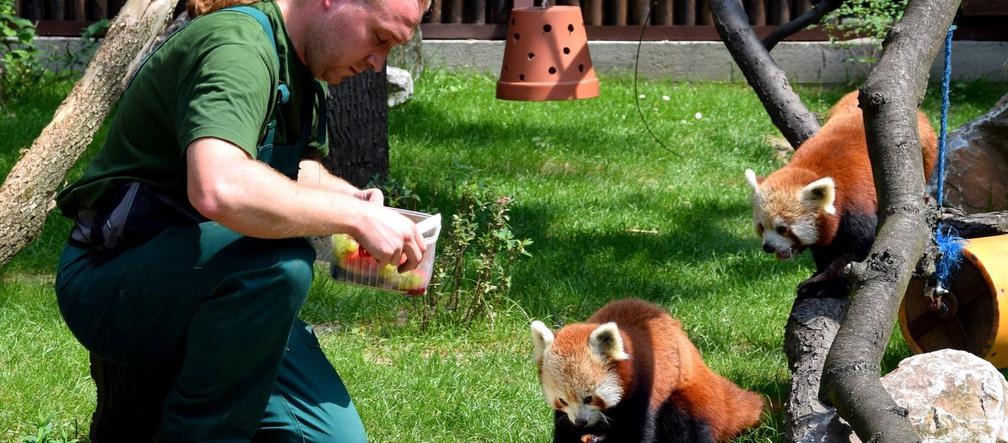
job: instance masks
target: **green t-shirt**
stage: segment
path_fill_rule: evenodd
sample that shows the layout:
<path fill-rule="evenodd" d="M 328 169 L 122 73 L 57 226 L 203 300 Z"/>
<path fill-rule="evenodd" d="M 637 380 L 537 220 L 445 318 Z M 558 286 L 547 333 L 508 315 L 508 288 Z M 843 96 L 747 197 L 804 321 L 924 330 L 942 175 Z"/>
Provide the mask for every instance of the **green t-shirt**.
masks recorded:
<path fill-rule="evenodd" d="M 314 80 L 293 49 L 278 7 L 272 0 L 251 5 L 265 13 L 274 30 L 276 50 L 258 20 L 246 14 L 232 11 L 218 11 L 195 19 L 171 36 L 144 63 L 123 95 L 102 149 L 80 178 L 57 195 L 57 203 L 64 215 L 75 218 L 78 207 L 90 208 L 107 192 L 124 182 L 142 181 L 187 207 L 185 150 L 191 142 L 203 137 L 215 137 L 231 142 L 257 158 L 257 146 L 266 131 L 270 110 L 276 106 L 277 77 L 290 88 L 290 101 L 276 110 L 277 125 L 274 144 L 295 144 L 300 136 L 303 101 L 315 99 Z M 305 157 L 320 158 L 328 153 L 324 141 L 313 140 L 305 151 Z M 313 139 L 320 117 L 314 112 L 304 115 L 313 119 L 312 132 L 306 136 Z"/>

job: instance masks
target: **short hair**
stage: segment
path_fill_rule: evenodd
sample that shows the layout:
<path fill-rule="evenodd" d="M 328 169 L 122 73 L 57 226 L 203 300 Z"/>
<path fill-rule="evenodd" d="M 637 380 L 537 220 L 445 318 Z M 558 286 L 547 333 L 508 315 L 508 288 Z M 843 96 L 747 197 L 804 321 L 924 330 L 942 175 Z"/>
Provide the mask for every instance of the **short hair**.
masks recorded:
<path fill-rule="evenodd" d="M 187 0 L 186 10 L 190 18 L 194 18 L 220 9 L 238 5 L 247 5 L 256 3 L 262 0 Z M 433 0 L 417 0 L 425 14 L 430 7 Z M 386 0 L 367 0 L 373 4 L 381 4 Z"/>

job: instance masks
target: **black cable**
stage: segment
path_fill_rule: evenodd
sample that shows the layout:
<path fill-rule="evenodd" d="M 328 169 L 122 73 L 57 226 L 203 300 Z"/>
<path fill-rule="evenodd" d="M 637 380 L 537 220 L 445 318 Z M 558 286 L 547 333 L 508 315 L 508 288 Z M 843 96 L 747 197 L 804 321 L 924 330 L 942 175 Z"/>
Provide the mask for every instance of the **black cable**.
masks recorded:
<path fill-rule="evenodd" d="M 633 82 L 633 87 L 636 106 L 642 122 L 647 131 L 660 146 L 677 157 L 682 158 L 682 156 L 669 148 L 653 133 L 646 120 L 640 104 L 640 97 L 637 86 L 638 74 L 638 66 L 643 38 L 646 27 L 650 20 L 657 3 L 652 1 L 647 16 L 643 22 L 641 32 L 638 43 L 635 59 Z"/>

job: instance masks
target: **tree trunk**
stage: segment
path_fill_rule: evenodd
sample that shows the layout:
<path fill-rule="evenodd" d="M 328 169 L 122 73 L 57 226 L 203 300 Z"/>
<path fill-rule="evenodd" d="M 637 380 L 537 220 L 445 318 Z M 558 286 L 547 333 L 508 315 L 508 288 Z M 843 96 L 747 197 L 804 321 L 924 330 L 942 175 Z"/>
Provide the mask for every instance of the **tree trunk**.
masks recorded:
<path fill-rule="evenodd" d="M 382 181 L 387 177 L 389 163 L 388 140 L 388 115 L 385 70 L 378 73 L 368 71 L 348 78 L 338 85 L 330 85 L 328 104 L 328 113 L 329 155 L 321 162 L 331 173 L 346 180 L 355 186 L 363 187 L 373 180 Z"/>
<path fill-rule="evenodd" d="M 95 133 L 119 98 L 136 68 L 170 19 L 177 0 L 130 0 L 123 7 L 110 26 L 107 35 L 82 77 L 56 111 L 53 119 L 11 171 L 0 188 L 0 267 L 38 235 L 49 211 L 55 206 L 53 197 L 64 181 L 67 172 L 90 143 Z"/>
<path fill-rule="evenodd" d="M 815 117 L 804 105 L 792 89 L 783 71 L 778 67 L 749 24 L 748 17 L 738 0 L 711 0 L 710 5 L 718 34 L 749 83 L 760 99 L 772 121 L 794 149 L 818 131 L 820 127 Z"/>
<path fill-rule="evenodd" d="M 792 375 L 785 420 L 786 432 L 786 441 L 796 442 L 803 441 L 806 434 L 826 436 L 826 441 L 839 441 L 850 434 L 850 430 L 846 428 L 846 435 L 829 433 L 834 429 L 830 427 L 833 408 L 825 405 L 819 400 L 818 396 L 823 365 L 829 348 L 843 320 L 847 299 L 822 299 L 806 298 L 794 302 L 785 330 L 784 349 Z"/>
<path fill-rule="evenodd" d="M 917 127 L 916 113 L 927 85 L 929 68 L 944 39 L 960 0 L 913 0 L 886 39 L 881 59 L 869 76 L 859 95 L 860 106 L 863 110 L 869 155 L 879 202 L 880 220 L 875 241 L 866 261 L 851 264 L 847 271 L 853 292 L 847 315 L 830 349 L 824 368 L 821 395 L 833 403 L 840 415 L 850 423 L 861 440 L 877 442 L 907 442 L 920 440 L 906 418 L 906 410 L 897 406 L 880 383 L 880 362 L 892 331 L 899 305 L 916 265 L 921 259 L 930 236 L 927 220 L 926 194 Z"/>

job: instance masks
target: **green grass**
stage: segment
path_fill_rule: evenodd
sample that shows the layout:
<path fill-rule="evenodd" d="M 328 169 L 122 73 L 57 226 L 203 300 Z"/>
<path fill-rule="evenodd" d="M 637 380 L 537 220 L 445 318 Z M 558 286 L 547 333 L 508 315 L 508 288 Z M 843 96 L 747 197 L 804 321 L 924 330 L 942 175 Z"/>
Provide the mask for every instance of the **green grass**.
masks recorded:
<path fill-rule="evenodd" d="M 423 332 L 396 319 L 412 313 L 411 300 L 395 295 L 344 286 L 319 277 L 302 314 L 307 321 L 318 324 L 323 348 L 348 385 L 373 441 L 545 441 L 550 431 L 550 410 L 542 399 L 530 359 L 529 321 L 540 318 L 552 326 L 582 320 L 609 300 L 630 296 L 656 301 L 681 320 L 711 367 L 745 387 L 762 393 L 775 407 L 761 426 L 738 439 L 747 442 L 780 441 L 783 430 L 780 409 L 788 391 L 789 375 L 780 345 L 795 285 L 813 270 L 809 256 L 782 263 L 761 252 L 750 224 L 745 167 L 764 174 L 779 166 L 765 137 L 777 134 L 751 89 L 741 84 L 641 82 L 638 94 L 649 125 L 674 154 L 657 145 L 643 129 L 629 79 L 604 77 L 599 99 L 568 102 L 527 103 L 494 100 L 494 78 L 429 72 L 417 82 L 417 97 L 390 113 L 391 176 L 416 184 L 421 209 L 453 214 L 459 204 L 448 190 L 454 181 L 477 181 L 499 194 L 513 196 L 511 223 L 518 238 L 532 238 L 531 254 L 514 267 L 513 288 L 492 324 L 466 329 L 444 326 Z M 14 441 L 35 433 L 40 423 L 51 422 L 59 436 L 84 438 L 94 399 L 85 352 L 75 341 L 59 318 L 52 289 L 52 271 L 69 222 L 53 215 L 40 237 L 3 269 L 0 298 L 0 441 Z M 30 144 L 69 87 L 65 85 L 0 110 L 0 171 L 7 171 L 17 157 L 17 150 Z M 1008 85 L 972 83 L 953 85 L 951 122 L 953 128 L 985 112 L 1008 89 Z M 812 109 L 821 113 L 849 88 L 801 87 L 798 92 Z M 890 369 L 909 353 L 896 331 L 882 365 Z M 937 127 L 938 99 L 932 90 L 923 105 Z"/>

